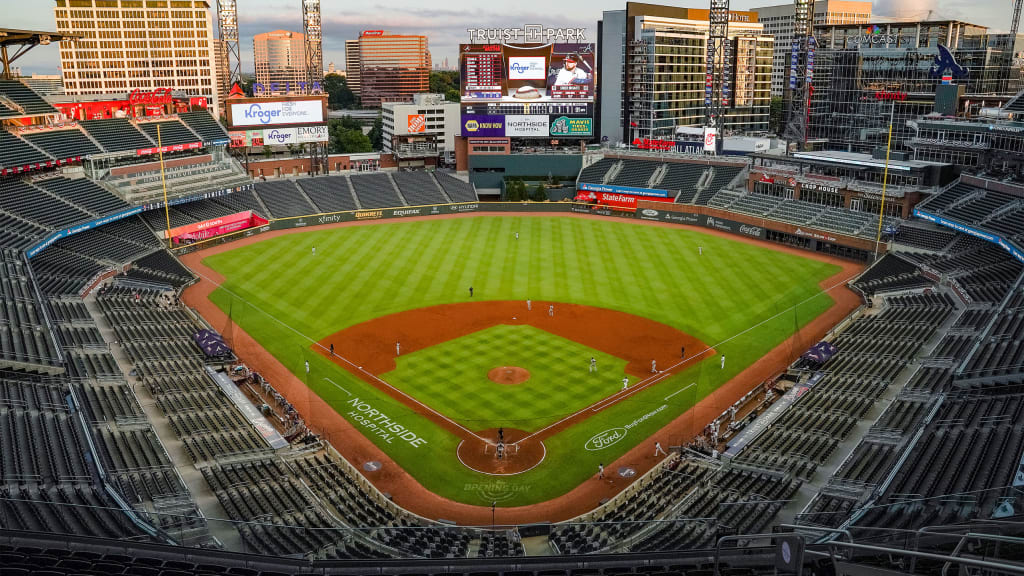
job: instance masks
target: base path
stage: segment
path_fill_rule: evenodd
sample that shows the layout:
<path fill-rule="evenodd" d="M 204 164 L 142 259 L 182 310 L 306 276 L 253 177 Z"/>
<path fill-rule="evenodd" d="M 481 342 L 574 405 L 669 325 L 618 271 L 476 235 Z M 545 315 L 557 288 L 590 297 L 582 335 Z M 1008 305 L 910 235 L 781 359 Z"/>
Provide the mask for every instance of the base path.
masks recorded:
<path fill-rule="evenodd" d="M 501 524 L 522 524 L 547 521 L 556 522 L 570 519 L 595 509 L 603 499 L 614 497 L 663 459 L 653 455 L 655 440 L 667 446 L 686 442 L 702 431 L 705 426 L 748 391 L 779 372 L 820 339 L 861 304 L 860 298 L 844 286 L 829 292 L 837 303 L 684 414 L 613 462 L 606 463 L 607 471 L 629 466 L 638 472 L 633 478 L 606 477 L 602 482 L 592 478 L 563 495 L 543 503 L 498 509 L 494 518 Z M 383 463 L 381 470 L 365 475 L 381 491 L 391 494 L 397 504 L 412 512 L 431 519 L 447 519 L 466 525 L 488 526 L 492 521 L 492 508 L 455 502 L 427 490 L 346 420 L 306 387 L 300 378 L 291 372 L 242 329 L 231 327 L 231 344 L 237 355 L 272 382 L 277 390 L 286 397 L 316 430 L 332 439 L 336 448 L 357 467 L 370 460 Z M 181 261 L 200 276 L 200 280 L 183 293 L 184 302 L 195 309 L 213 326 L 219 329 L 229 325 L 229 318 L 208 298 L 225 278 L 202 263 L 202 258 L 286 234 L 301 233 L 312 228 L 275 231 L 217 246 L 182 256 Z M 690 230 L 838 265 L 843 270 L 820 283 L 821 289 L 832 289 L 855 277 L 865 267 L 859 263 L 710 229 L 667 223 L 619 220 L 620 225 L 644 225 Z M 501 213 L 496 216 L 608 219 L 598 216 L 561 214 Z M 314 227 L 318 229 L 373 225 L 377 222 L 353 222 Z M 490 217 L 477 214 L 413 218 L 409 221 L 443 218 Z"/>
<path fill-rule="evenodd" d="M 639 391 L 714 355 L 716 351 L 694 337 L 662 323 L 620 311 L 582 305 L 542 301 L 533 302 L 532 309 L 523 301 L 475 301 L 426 307 L 387 315 L 352 326 L 325 338 L 312 349 L 461 439 L 477 453 L 496 441 L 492 435 L 477 434 L 397 389 L 377 376 L 396 369 L 394 342 L 400 341 L 403 355 L 425 349 L 498 325 L 529 325 L 627 361 L 625 371 L 640 381 L 627 392 L 619 392 L 566 416 L 536 432 L 507 442 L 518 442 L 516 449 L 531 454 L 539 453 L 542 441 L 628 398 Z M 482 460 L 471 466 L 459 451 L 460 461 L 476 472 L 506 474 L 507 462 L 499 461 L 492 452 L 490 464 Z M 515 384 L 516 375 L 528 377 L 529 373 L 521 368 L 499 367 L 490 371 L 490 375 L 509 379 L 508 384 Z M 667 369 L 653 376 L 649 369 L 652 359 Z M 683 345 L 694 355 L 682 362 L 678 355 Z M 538 461 L 525 468 L 517 469 L 517 473 L 534 468 Z M 580 371 L 586 366 L 585 359 L 581 359 Z"/>

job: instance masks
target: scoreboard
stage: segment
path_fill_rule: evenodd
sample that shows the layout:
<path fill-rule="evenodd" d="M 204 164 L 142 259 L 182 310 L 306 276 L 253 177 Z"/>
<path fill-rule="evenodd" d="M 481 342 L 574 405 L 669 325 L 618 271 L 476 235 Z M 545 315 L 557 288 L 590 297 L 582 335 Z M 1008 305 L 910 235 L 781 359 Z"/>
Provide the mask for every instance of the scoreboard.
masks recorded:
<path fill-rule="evenodd" d="M 460 44 L 459 64 L 460 68 L 463 136 L 546 139 L 551 138 L 588 138 L 593 136 L 594 101 L 596 81 L 596 59 L 594 44 L 584 43 L 546 44 Z"/>

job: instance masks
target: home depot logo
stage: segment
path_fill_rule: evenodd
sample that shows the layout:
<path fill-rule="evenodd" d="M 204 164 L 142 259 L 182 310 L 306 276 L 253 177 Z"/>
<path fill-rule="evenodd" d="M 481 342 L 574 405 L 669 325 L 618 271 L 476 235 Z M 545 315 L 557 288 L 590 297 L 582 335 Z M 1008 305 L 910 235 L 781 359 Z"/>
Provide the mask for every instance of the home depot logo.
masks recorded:
<path fill-rule="evenodd" d="M 408 115 L 408 133 L 420 133 L 425 132 L 426 124 L 425 115 L 421 114 L 415 115 Z"/>

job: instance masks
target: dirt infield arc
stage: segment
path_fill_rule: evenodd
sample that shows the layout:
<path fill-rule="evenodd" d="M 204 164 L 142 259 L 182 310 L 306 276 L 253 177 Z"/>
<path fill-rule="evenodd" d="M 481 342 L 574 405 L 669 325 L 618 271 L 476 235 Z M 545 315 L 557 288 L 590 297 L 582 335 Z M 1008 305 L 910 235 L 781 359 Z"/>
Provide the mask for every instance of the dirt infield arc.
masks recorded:
<path fill-rule="evenodd" d="M 367 478 L 380 490 L 391 495 L 397 504 L 426 518 L 451 520 L 464 525 L 489 525 L 493 520 L 491 508 L 457 502 L 438 495 L 425 488 L 323 400 L 311 393 L 302 381 L 241 328 L 234 326 L 232 344 L 240 358 L 274 382 L 275 386 L 306 418 L 319 432 L 344 441 L 338 448 L 348 460 L 357 466 L 369 461 L 380 461 L 384 466 L 377 472 L 367 474 Z M 818 284 L 828 291 L 837 303 L 688 411 L 680 415 L 650 438 L 650 442 L 659 441 L 666 445 L 670 438 L 691 437 L 753 387 L 776 373 L 799 355 L 807 345 L 820 339 L 860 304 L 860 297 L 841 285 L 863 271 L 863 264 L 710 229 L 656 222 L 623 221 L 621 225 L 640 225 L 687 229 L 838 265 L 843 270 Z M 567 520 L 593 510 L 602 501 L 622 491 L 662 460 L 652 454 L 649 443 L 641 443 L 613 462 L 607 464 L 605 468 L 633 467 L 637 473 L 633 478 L 609 478 L 585 482 L 563 495 L 542 503 L 497 509 L 497 523 L 514 524 Z M 301 233 L 309 230 L 374 225 L 376 222 L 350 222 L 306 228 L 275 231 L 202 250 L 182 256 L 181 261 L 200 276 L 200 281 L 188 288 L 183 295 L 184 302 L 196 310 L 215 327 L 229 326 L 228 316 L 208 298 L 225 278 L 201 262 L 206 257 L 282 235 Z M 501 216 L 605 219 L 594 215 L 502 213 Z M 405 221 L 483 217 L 479 214 L 414 217 Z"/>
<path fill-rule="evenodd" d="M 535 301 L 528 306 L 525 301 L 476 301 L 421 308 L 384 316 L 344 329 L 318 342 L 314 350 L 461 439 L 459 456 L 464 465 L 478 472 L 509 475 L 531 469 L 541 461 L 531 461 L 525 454 L 540 458 L 543 453 L 536 444 L 627 398 L 638 391 L 715 354 L 714 349 L 692 336 L 670 326 L 625 312 L 575 304 Z M 471 466 L 465 454 L 483 454 L 496 440 L 493 434 L 470 430 L 408 396 L 375 376 L 395 369 L 395 341 L 400 342 L 403 356 L 498 325 L 529 325 L 627 361 L 626 372 L 641 381 L 633 387 L 609 396 L 590 406 L 570 414 L 537 432 L 517 439 L 515 449 L 521 455 L 513 467 L 506 459 L 474 458 Z M 655 375 L 650 372 L 652 359 L 667 369 Z M 685 360 L 679 357 L 681 346 L 692 352 Z M 585 359 L 581 359 L 579 370 L 584 370 Z"/>

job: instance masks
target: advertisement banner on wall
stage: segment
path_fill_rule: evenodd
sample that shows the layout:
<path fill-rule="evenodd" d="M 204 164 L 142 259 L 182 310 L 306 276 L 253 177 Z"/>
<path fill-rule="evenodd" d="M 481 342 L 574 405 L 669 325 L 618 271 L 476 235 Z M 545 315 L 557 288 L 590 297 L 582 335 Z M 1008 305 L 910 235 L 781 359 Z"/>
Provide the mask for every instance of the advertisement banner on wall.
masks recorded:
<path fill-rule="evenodd" d="M 717 131 L 715 128 L 707 127 L 704 130 L 704 152 L 717 152 Z"/>
<path fill-rule="evenodd" d="M 276 128 L 262 131 L 262 139 L 265 145 L 276 145 L 281 146 L 290 144 L 294 144 L 298 142 L 298 134 L 297 129 L 291 128 Z"/>
<path fill-rule="evenodd" d="M 766 235 L 764 228 L 724 219 L 708 216 L 702 216 L 699 222 L 702 226 L 736 234 L 764 239 Z"/>
<path fill-rule="evenodd" d="M 505 137 L 505 117 L 496 115 L 462 115 L 462 136 L 467 137 Z"/>
<path fill-rule="evenodd" d="M 509 115 L 505 117 L 505 135 L 509 137 L 530 137 L 547 138 L 549 135 L 549 116 L 545 115 Z"/>
<path fill-rule="evenodd" d="M 682 212 L 675 212 L 645 208 L 637 211 L 637 215 L 644 220 L 670 222 L 679 224 L 696 225 L 700 224 L 701 215 L 697 214 Z"/>
<path fill-rule="evenodd" d="M 307 100 L 300 100 L 230 103 L 229 108 L 231 127 L 283 126 L 288 125 L 318 123 L 325 122 L 323 110 L 323 101 L 320 97 Z"/>
<path fill-rule="evenodd" d="M 328 142 L 329 138 L 328 128 L 325 124 L 320 126 L 300 127 L 296 129 L 297 133 L 298 143 Z"/>
<path fill-rule="evenodd" d="M 412 134 L 425 132 L 426 128 L 426 119 L 424 114 L 410 114 L 407 118 L 407 123 L 408 133 Z"/>
<path fill-rule="evenodd" d="M 572 118 L 564 116 L 552 119 L 550 127 L 550 136 L 555 137 L 587 137 L 593 135 L 593 118 Z"/>
<path fill-rule="evenodd" d="M 576 196 L 576 200 L 584 202 L 593 203 L 604 206 L 609 206 L 618 209 L 635 210 L 637 207 L 637 200 L 643 200 L 666 202 L 668 203 L 673 202 L 673 198 L 649 197 L 643 197 L 625 194 L 604 192 L 589 192 L 583 191 Z"/>
<path fill-rule="evenodd" d="M 670 197 L 668 190 L 639 188 L 635 187 L 601 184 L 585 183 L 581 182 L 578 187 L 580 191 L 612 193 L 649 197 Z"/>

